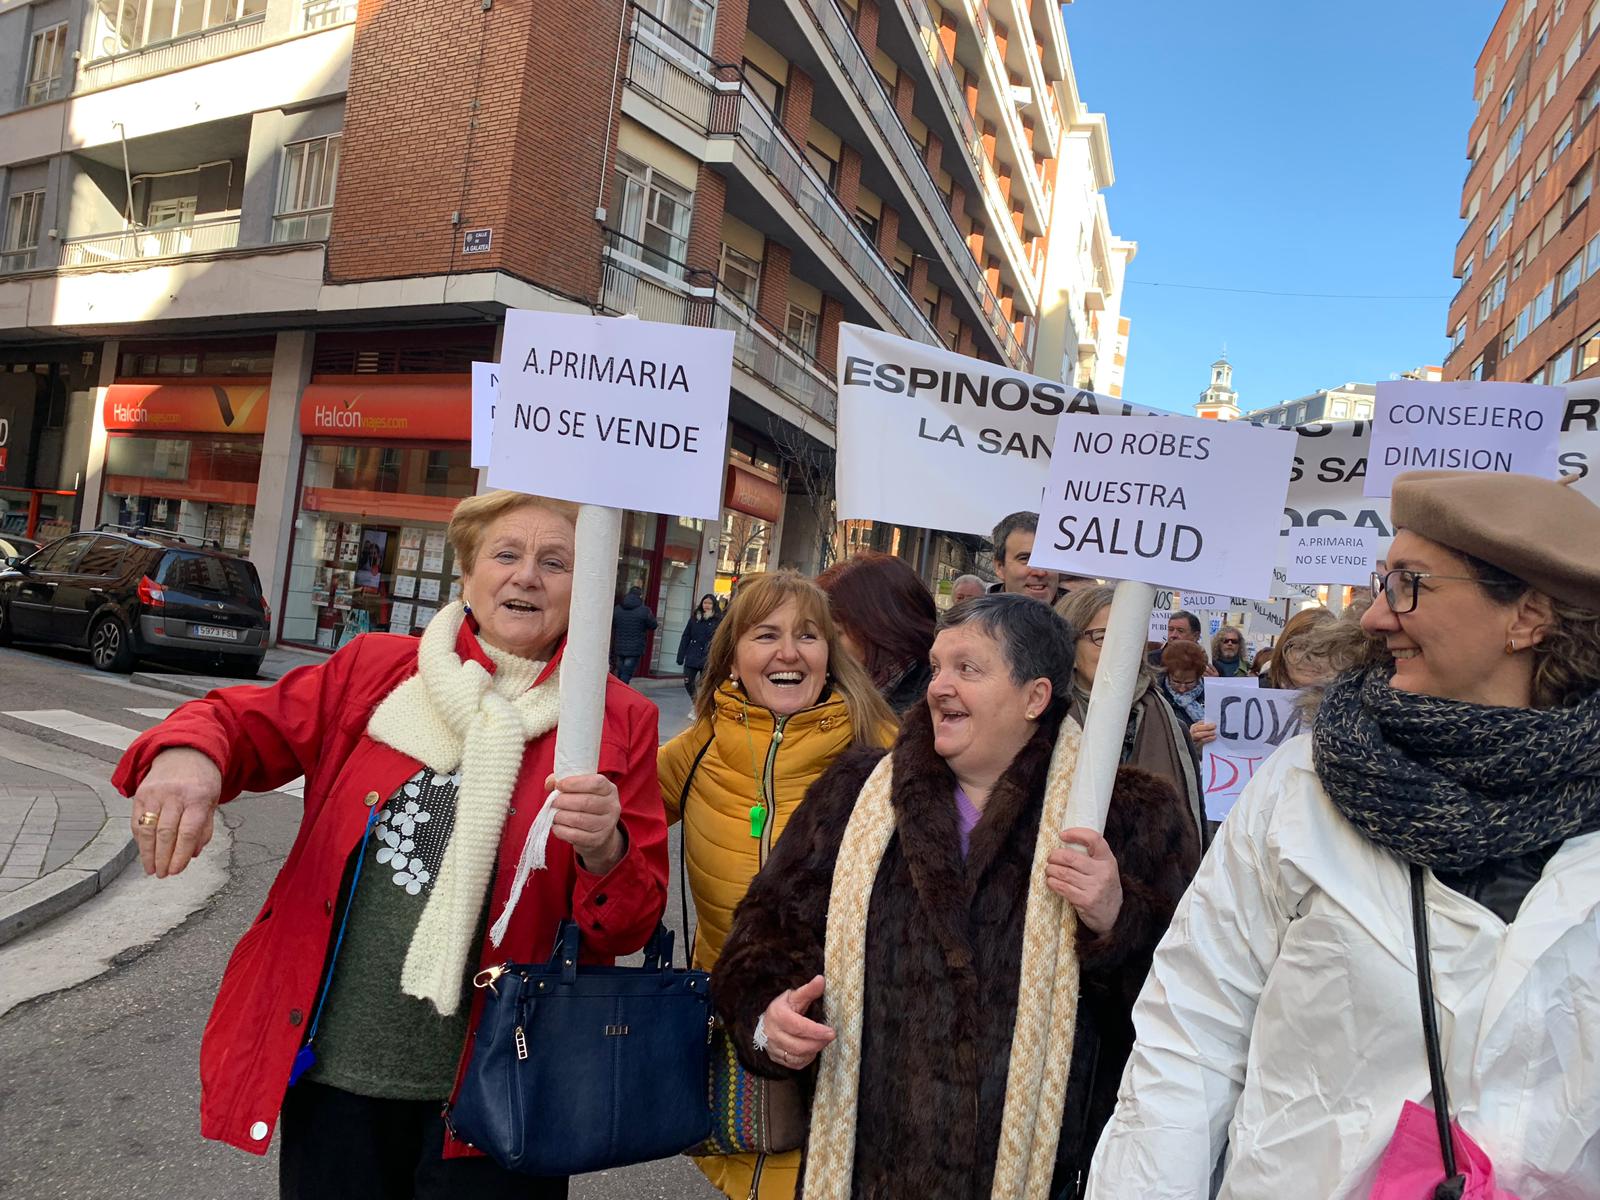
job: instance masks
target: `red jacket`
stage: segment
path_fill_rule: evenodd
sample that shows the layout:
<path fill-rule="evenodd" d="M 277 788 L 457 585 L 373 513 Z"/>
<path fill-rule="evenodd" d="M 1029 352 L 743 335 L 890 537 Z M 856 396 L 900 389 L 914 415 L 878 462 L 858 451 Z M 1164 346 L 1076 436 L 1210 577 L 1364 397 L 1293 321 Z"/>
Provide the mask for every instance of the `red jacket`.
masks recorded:
<path fill-rule="evenodd" d="M 180 708 L 129 746 L 112 780 L 124 795 L 132 795 L 158 753 L 177 746 L 205 752 L 221 769 L 223 802 L 245 791 L 271 791 L 304 774 L 304 815 L 298 835 L 254 922 L 237 944 L 223 976 L 201 1046 L 201 1133 L 257 1154 L 265 1154 L 287 1087 L 289 1072 L 314 1010 L 347 861 L 361 839 L 372 804 L 388 799 L 423 764 L 365 735 L 375 705 L 416 671 L 417 639 L 370 633 L 356 639 L 321 664 L 295 669 L 271 687 L 240 686 L 221 689 Z M 548 959 L 559 922 L 570 914 L 582 929 L 584 960 L 605 962 L 641 949 L 665 911 L 668 864 L 665 820 L 657 780 L 658 712 L 653 704 L 614 678 L 608 678 L 599 766 L 618 787 L 628 848 L 624 859 L 604 877 L 583 870 L 567 842 L 550 838 L 547 869 L 531 874 L 501 947 L 492 947 L 485 935 L 480 964 Z M 528 744 L 502 838 L 488 911 L 499 917 L 526 834 L 545 799 L 544 783 L 553 769 L 556 734 L 554 730 Z M 456 651 L 494 669 L 465 624 Z M 447 1156 L 465 1152 L 458 1143 L 447 1147 Z M 481 1006 L 473 996 L 472 1030 Z"/>

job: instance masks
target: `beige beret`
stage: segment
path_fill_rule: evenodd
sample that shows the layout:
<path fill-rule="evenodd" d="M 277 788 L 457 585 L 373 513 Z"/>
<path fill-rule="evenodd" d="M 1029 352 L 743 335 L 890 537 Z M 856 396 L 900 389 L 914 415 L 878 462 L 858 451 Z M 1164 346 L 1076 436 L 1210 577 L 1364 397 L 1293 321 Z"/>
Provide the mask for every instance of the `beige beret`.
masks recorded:
<path fill-rule="evenodd" d="M 1471 555 L 1510 574 L 1551 597 L 1590 611 L 1600 611 L 1600 509 L 1571 486 L 1528 475 L 1484 472 L 1420 471 L 1398 474 L 1392 486 L 1391 513 L 1394 524 L 1458 552 Z"/>

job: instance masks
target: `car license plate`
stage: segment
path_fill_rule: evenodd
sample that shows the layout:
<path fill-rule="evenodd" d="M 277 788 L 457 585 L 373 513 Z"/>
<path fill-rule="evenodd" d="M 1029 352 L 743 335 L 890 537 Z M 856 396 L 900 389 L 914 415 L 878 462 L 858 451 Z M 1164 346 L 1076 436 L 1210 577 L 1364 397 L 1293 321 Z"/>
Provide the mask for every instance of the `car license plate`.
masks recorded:
<path fill-rule="evenodd" d="M 236 629 L 201 625 L 192 625 L 192 632 L 195 637 L 217 640 L 236 641 L 240 639 L 240 631 Z"/>

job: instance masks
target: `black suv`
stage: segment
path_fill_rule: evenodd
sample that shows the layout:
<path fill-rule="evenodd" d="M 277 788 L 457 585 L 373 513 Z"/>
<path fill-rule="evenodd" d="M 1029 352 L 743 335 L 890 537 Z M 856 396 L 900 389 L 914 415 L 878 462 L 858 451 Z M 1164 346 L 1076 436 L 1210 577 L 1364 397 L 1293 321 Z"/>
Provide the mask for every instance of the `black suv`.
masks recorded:
<path fill-rule="evenodd" d="M 103 671 L 128 672 L 139 657 L 184 665 L 203 663 L 243 677 L 255 676 L 265 652 L 270 613 L 253 563 L 161 530 L 103 526 L 95 532 L 66 535 L 0 571 L 0 645 L 21 638 L 88 647 L 92 664 Z"/>

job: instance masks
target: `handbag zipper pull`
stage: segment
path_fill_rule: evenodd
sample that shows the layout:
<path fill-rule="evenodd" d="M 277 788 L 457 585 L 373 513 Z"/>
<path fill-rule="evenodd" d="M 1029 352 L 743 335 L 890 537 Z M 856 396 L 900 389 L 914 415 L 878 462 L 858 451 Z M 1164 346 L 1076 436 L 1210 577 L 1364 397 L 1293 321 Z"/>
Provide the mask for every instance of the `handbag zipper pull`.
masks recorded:
<path fill-rule="evenodd" d="M 514 1039 L 518 1061 L 525 1061 L 528 1056 L 527 1042 L 523 1027 L 519 1025 L 515 1028 Z"/>
<path fill-rule="evenodd" d="M 768 815 L 768 811 L 764 803 L 758 803 L 750 808 L 750 837 L 759 839 L 763 835 Z"/>

